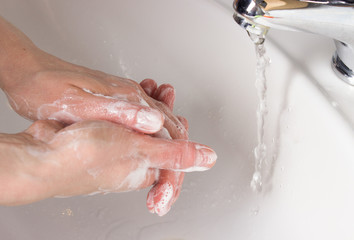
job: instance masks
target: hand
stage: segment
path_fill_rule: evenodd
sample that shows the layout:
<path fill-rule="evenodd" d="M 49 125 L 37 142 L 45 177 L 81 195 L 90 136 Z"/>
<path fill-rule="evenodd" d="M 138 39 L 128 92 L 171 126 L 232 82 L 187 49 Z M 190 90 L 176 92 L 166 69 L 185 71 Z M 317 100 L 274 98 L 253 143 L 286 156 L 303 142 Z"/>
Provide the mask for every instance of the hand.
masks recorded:
<path fill-rule="evenodd" d="M 154 133 L 161 129 L 164 120 L 162 114 L 152 106 L 151 101 L 138 84 L 133 81 L 113 76 L 63 61 L 41 50 L 32 43 L 30 39 L 12 25 L 0 17 L 0 86 L 6 94 L 14 110 L 21 115 L 31 120 L 52 119 L 68 124 L 87 119 L 106 120 L 123 124 L 143 133 Z"/>
<path fill-rule="evenodd" d="M 164 119 L 163 115 L 157 110 L 150 107 L 152 101 L 145 93 L 138 84 L 133 81 L 109 75 L 102 72 L 96 71 L 68 63 L 43 52 L 38 49 L 32 53 L 35 63 L 31 62 L 32 66 L 39 66 L 33 73 L 27 74 L 21 74 L 19 78 L 13 77 L 11 84 L 5 85 L 4 89 L 13 108 L 16 112 L 25 117 L 32 120 L 36 120 L 53 119 L 68 124 L 80 121 L 85 119 L 106 120 L 123 124 L 138 131 L 146 133 L 154 133 L 161 129 Z M 22 70 L 14 69 L 15 72 Z"/>
<path fill-rule="evenodd" d="M 113 76 L 63 61 L 39 49 L 20 31 L 0 17 L 0 70 L 0 86 L 6 94 L 10 103 L 16 112 L 29 119 L 34 120 L 53 119 L 68 124 L 87 119 L 93 120 L 106 120 L 123 124 L 143 133 L 155 133 L 160 130 L 164 122 L 164 117 L 158 109 L 163 108 L 165 117 L 169 118 L 165 125 L 169 132 L 178 132 L 183 126 L 163 104 L 148 97 L 139 85 L 133 81 Z"/>
<path fill-rule="evenodd" d="M 147 95 L 140 85 L 133 81 L 83 67 L 66 62 L 42 51 L 36 47 L 28 48 L 26 60 L 21 64 L 21 68 L 10 65 L 10 70 L 3 76 L 2 87 L 8 98 L 11 105 L 15 111 L 26 118 L 33 120 L 41 120 L 50 119 L 70 124 L 84 120 L 105 120 L 122 124 L 140 132 L 151 134 L 158 132 L 164 126 L 172 133 L 186 137 L 187 132 L 183 130 L 183 125 L 173 114 L 169 107 Z"/>
<path fill-rule="evenodd" d="M 70 196 L 100 192 L 116 192 L 129 191 L 144 188 L 153 184 L 159 176 L 159 170 L 164 169 L 172 171 L 184 171 L 201 169 L 206 170 L 214 165 L 216 158 L 215 152 L 206 146 L 183 140 L 173 140 L 161 139 L 138 133 L 121 125 L 103 121 L 87 121 L 76 123 L 66 127 L 55 121 L 37 121 L 25 132 L 15 136 L 0 136 L 0 143 L 2 160 L 0 164 L 0 177 L 2 184 L 0 188 L 0 203 L 12 205 L 29 203 L 54 196 Z M 7 148 L 8 143 L 12 143 L 12 148 Z"/>

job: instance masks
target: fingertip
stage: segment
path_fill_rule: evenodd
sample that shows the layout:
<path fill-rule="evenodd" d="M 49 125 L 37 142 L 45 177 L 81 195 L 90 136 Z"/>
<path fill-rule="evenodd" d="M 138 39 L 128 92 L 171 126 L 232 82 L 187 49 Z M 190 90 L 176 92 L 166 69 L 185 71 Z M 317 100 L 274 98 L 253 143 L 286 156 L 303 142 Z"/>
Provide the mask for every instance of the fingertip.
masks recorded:
<path fill-rule="evenodd" d="M 161 130 L 163 126 L 164 122 L 164 115 L 159 111 L 155 109 L 153 109 L 149 107 L 144 107 L 139 110 L 136 115 L 136 121 L 134 125 L 134 128 L 148 134 L 152 134 L 157 132 Z"/>
<path fill-rule="evenodd" d="M 176 171 L 187 172 L 204 171 L 208 170 L 214 166 L 216 162 L 217 156 L 214 150 L 207 146 L 196 143 L 191 142 L 187 142 L 188 146 L 188 148 L 183 148 L 185 152 L 186 151 L 192 152 L 193 153 L 189 155 L 189 158 L 187 157 L 184 161 L 182 165 L 181 163 L 179 169 L 175 169 Z M 187 156 L 186 153 L 182 153 L 182 156 Z"/>
<path fill-rule="evenodd" d="M 154 94 L 157 88 L 157 83 L 152 79 L 144 79 L 140 84 L 140 85 L 148 96 L 152 97 Z"/>
<path fill-rule="evenodd" d="M 169 84 L 162 84 L 156 91 L 154 95 L 154 99 L 158 100 L 158 101 L 162 102 L 168 106 L 170 110 L 173 110 L 175 98 L 175 90 L 173 86 Z"/>
<path fill-rule="evenodd" d="M 151 213 L 155 213 L 159 216 L 163 216 L 167 214 L 169 212 L 174 201 L 173 197 L 175 192 L 172 184 L 168 182 L 166 182 L 162 184 L 157 184 L 152 188 L 148 194 L 147 201 L 147 206 L 149 210 Z"/>
<path fill-rule="evenodd" d="M 205 145 L 197 144 L 195 144 L 195 148 L 197 152 L 196 156 L 197 160 L 197 166 L 204 167 L 208 169 L 209 169 L 215 165 L 217 159 L 217 155 L 215 151 L 209 147 Z"/>

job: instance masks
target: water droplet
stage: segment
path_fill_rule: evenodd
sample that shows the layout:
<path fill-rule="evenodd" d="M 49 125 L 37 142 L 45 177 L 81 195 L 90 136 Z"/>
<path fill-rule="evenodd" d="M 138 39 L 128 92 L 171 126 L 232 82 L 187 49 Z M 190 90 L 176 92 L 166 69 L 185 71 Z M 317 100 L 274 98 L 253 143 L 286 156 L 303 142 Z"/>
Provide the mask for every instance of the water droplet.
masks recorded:
<path fill-rule="evenodd" d="M 262 177 L 260 172 L 256 171 L 257 172 L 254 172 L 250 186 L 251 186 L 251 187 L 254 192 L 261 192 L 262 190 Z"/>
<path fill-rule="evenodd" d="M 260 210 L 259 206 L 257 206 L 257 207 L 251 210 L 251 212 L 253 216 L 257 216 L 258 215 Z"/>

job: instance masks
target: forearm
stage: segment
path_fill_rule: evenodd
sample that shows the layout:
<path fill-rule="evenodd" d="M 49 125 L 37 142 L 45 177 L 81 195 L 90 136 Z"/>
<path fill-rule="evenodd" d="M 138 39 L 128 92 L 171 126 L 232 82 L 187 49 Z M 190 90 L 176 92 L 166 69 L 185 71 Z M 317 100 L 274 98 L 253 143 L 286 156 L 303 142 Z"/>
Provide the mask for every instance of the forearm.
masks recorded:
<path fill-rule="evenodd" d="M 34 141 L 32 137 L 24 133 L 18 134 L 0 134 L 0 205 L 16 205 L 29 203 L 48 197 L 43 195 L 45 193 L 46 189 L 43 171 L 43 161 L 35 156 L 37 152 L 41 152 L 42 146 Z"/>
<path fill-rule="evenodd" d="M 34 45 L 28 37 L 15 27 L 0 16 L 0 87 L 4 90 L 14 84 L 15 84 L 18 79 L 22 79 L 24 75 L 28 74 L 35 71 L 35 69 L 39 67 L 35 64 L 33 52 L 37 50 L 36 46 Z"/>

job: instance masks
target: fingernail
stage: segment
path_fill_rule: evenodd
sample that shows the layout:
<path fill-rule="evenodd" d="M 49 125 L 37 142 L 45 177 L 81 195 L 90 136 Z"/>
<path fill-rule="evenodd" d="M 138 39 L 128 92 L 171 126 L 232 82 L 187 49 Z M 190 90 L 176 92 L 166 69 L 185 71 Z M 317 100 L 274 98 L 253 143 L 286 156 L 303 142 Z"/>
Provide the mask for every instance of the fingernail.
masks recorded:
<path fill-rule="evenodd" d="M 145 131 L 148 133 L 154 133 L 158 131 L 162 128 L 164 120 L 163 116 L 159 111 L 154 109 L 149 108 L 147 109 L 140 109 L 137 114 L 135 127 L 138 129 Z"/>
<path fill-rule="evenodd" d="M 204 167 L 209 168 L 210 168 L 215 164 L 217 157 L 217 156 L 214 150 L 206 146 L 196 144 L 195 147 L 197 151 L 197 159 L 196 164 L 199 168 L 199 169 Z M 200 169 L 199 171 L 201 171 Z"/>

